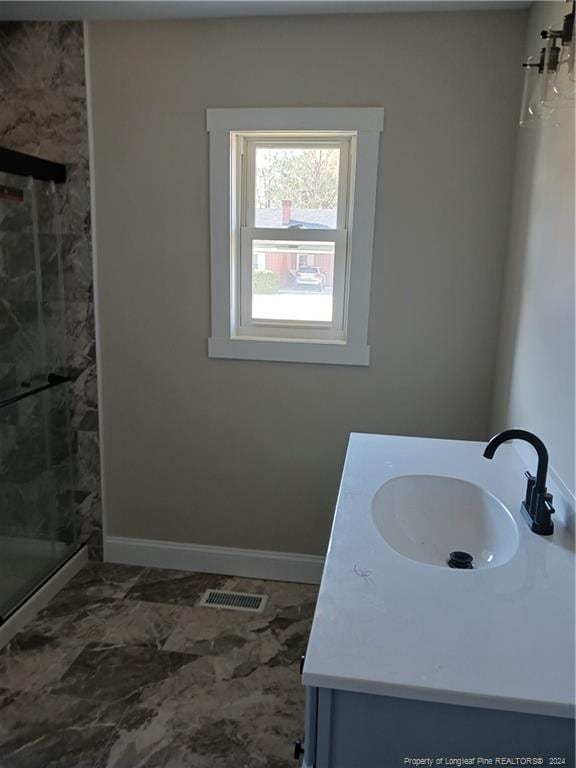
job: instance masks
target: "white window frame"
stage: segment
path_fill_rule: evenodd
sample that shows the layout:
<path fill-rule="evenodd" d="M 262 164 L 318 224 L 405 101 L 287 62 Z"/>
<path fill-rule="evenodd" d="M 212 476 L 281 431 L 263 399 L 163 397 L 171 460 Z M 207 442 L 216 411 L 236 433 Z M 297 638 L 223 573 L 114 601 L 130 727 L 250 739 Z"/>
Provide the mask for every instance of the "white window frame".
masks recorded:
<path fill-rule="evenodd" d="M 345 311 L 347 287 L 347 239 L 350 187 L 350 159 L 355 149 L 355 135 L 350 132 L 342 132 L 323 135 L 307 132 L 305 137 L 298 137 L 294 131 L 285 136 L 280 133 L 252 135 L 248 133 L 234 133 L 234 151 L 239 168 L 239 181 L 236 192 L 239 198 L 239 250 L 231 252 L 232 270 L 232 283 L 236 278 L 238 302 L 235 332 L 235 339 L 266 339 L 318 341 L 334 341 L 341 342 L 345 340 Z M 257 227 L 255 204 L 256 197 L 255 154 L 258 148 L 275 147 L 304 149 L 322 147 L 340 149 L 338 184 L 338 203 L 336 227 L 332 229 L 310 229 L 296 230 L 284 228 Z M 334 248 L 333 316 L 331 322 L 288 320 L 256 319 L 252 317 L 252 244 L 258 240 L 295 241 L 312 245 L 316 242 L 333 242 Z M 240 170 L 243 164 L 245 173 Z"/>
<path fill-rule="evenodd" d="M 212 332 L 208 346 L 209 357 L 294 362 L 363 365 L 369 365 L 370 349 L 367 342 L 379 144 L 383 123 L 383 108 L 241 108 L 241 109 L 207 109 L 207 128 L 210 135 L 210 185 Z M 340 184 L 347 184 L 350 207 L 339 206 L 337 230 L 256 229 L 245 226 L 247 222 L 253 223 L 253 214 L 242 209 L 238 197 L 249 202 L 251 195 L 236 195 L 243 153 L 251 148 L 250 133 L 255 134 L 257 146 L 267 141 L 266 131 L 270 133 L 270 140 L 281 138 L 284 147 L 289 133 L 315 132 L 322 140 L 340 142 L 346 138 L 350 146 L 349 158 L 341 154 L 341 171 L 345 162 L 348 174 L 339 174 Z M 339 257 L 335 262 L 335 281 L 340 280 L 341 302 L 334 301 L 335 315 L 331 324 L 255 321 L 240 312 L 251 294 L 251 260 L 245 259 L 240 265 L 241 241 L 246 238 L 262 239 L 265 231 L 269 237 L 309 242 L 335 241 Z M 343 307 L 343 317 L 338 317 L 337 304 Z"/>

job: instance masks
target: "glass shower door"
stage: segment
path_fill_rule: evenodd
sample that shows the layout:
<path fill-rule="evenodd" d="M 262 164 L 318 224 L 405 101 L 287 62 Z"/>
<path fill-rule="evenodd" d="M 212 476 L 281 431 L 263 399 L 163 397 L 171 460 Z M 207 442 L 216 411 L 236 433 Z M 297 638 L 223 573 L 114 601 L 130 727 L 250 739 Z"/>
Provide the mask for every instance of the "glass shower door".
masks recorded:
<path fill-rule="evenodd" d="M 74 525 L 73 472 L 69 396 L 70 384 L 66 382 L 66 349 L 64 284 L 58 214 L 58 192 L 54 184 L 0 172 L 0 402 L 5 403 L 0 409 L 0 619 L 4 619 L 60 565 L 77 547 L 77 533 Z"/>

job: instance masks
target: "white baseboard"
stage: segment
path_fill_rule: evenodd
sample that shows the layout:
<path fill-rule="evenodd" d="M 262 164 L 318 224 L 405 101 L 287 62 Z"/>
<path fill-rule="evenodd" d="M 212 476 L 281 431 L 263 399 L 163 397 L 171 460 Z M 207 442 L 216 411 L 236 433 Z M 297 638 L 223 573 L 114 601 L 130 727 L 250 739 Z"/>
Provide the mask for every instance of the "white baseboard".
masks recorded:
<path fill-rule="evenodd" d="M 320 582 L 324 561 L 323 557 L 310 555 L 224 547 L 107 536 L 104 542 L 104 560 L 110 562 L 151 567 L 219 574 L 242 577 L 315 584 Z"/>
<path fill-rule="evenodd" d="M 65 585 L 84 565 L 88 560 L 88 552 L 85 545 L 75 554 L 57 571 L 0 626 L 0 648 L 7 644 L 16 634 L 22 630 L 25 626 Z"/>

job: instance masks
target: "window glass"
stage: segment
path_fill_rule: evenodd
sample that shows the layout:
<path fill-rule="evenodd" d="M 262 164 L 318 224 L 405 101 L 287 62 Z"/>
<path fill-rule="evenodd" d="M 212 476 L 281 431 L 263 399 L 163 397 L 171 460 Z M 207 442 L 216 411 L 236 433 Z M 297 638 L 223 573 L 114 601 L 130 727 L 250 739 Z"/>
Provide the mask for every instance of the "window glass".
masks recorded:
<path fill-rule="evenodd" d="M 284 240 L 254 240 L 252 244 L 252 318 L 256 320 L 331 322 L 333 318 L 333 296 L 335 249 L 335 242 L 308 242 Z"/>
<path fill-rule="evenodd" d="M 285 147 L 255 147 L 255 207 L 254 226 L 261 228 L 335 229 L 337 224 L 340 149 L 336 147 L 293 148 Z"/>

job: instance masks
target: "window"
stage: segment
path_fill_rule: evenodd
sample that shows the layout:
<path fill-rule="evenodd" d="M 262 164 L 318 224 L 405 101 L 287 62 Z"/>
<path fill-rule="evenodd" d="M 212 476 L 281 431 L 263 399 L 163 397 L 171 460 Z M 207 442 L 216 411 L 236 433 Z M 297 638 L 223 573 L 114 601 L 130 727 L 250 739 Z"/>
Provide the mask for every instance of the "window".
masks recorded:
<path fill-rule="evenodd" d="M 271 360 L 366 365 L 369 361 L 367 333 L 379 135 L 383 120 L 381 108 L 340 109 L 208 109 L 208 129 L 210 133 L 211 210 L 212 334 L 209 344 L 209 356 Z"/>

